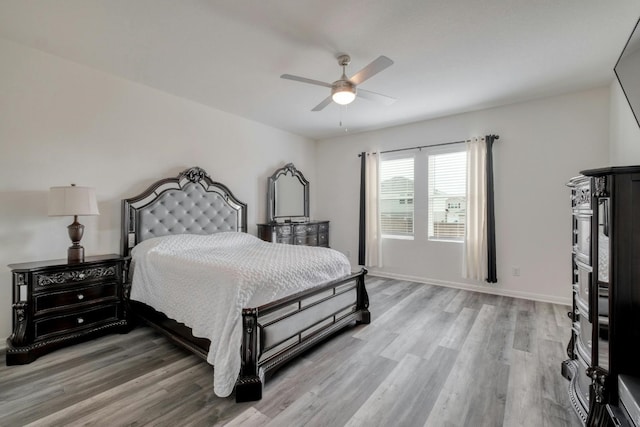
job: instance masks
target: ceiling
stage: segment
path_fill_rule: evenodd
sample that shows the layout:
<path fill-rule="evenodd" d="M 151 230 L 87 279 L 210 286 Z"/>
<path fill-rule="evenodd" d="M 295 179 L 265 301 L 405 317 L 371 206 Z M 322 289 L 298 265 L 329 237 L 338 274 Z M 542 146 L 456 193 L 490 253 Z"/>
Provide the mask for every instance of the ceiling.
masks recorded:
<path fill-rule="evenodd" d="M 184 98 L 284 130 L 315 139 L 380 128 L 606 85 L 614 78 L 613 67 L 640 14 L 640 0 L 262 0 L 179 0 L 0 0 L 0 37 Z M 386 55 L 396 63 L 359 87 L 399 99 L 391 107 L 358 98 L 346 108 L 332 103 L 319 113 L 310 110 L 329 95 L 329 89 L 278 78 L 287 73 L 327 82 L 337 80 L 342 72 L 335 57 L 343 52 L 353 59 L 346 73 L 351 76 L 380 55 Z"/>

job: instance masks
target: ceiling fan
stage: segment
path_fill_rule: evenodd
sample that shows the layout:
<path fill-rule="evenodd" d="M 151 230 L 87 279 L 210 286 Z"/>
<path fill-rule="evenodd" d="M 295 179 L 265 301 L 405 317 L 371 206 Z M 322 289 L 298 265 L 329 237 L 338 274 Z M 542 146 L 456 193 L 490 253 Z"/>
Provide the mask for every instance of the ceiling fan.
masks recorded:
<path fill-rule="evenodd" d="M 331 83 L 327 83 L 320 81 L 288 74 L 284 74 L 280 76 L 281 78 L 327 87 L 331 89 L 331 94 L 310 111 L 319 111 L 323 109 L 333 101 L 341 105 L 346 105 L 350 103 L 355 99 L 356 95 L 366 99 L 382 103 L 386 105 L 390 105 L 397 100 L 391 97 L 362 89 L 357 88 L 358 85 L 392 65 L 393 61 L 385 56 L 380 56 L 350 78 L 347 77 L 345 69 L 349 64 L 351 60 L 350 55 L 340 55 L 337 59 L 339 64 L 344 69 L 341 78 Z"/>

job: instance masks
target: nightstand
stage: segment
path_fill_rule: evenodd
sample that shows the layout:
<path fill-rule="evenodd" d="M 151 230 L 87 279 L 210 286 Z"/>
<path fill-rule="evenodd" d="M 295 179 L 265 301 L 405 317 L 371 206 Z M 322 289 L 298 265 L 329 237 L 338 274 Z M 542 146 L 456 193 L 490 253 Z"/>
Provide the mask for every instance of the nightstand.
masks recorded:
<path fill-rule="evenodd" d="M 6 365 L 27 364 L 44 354 L 58 348 L 91 338 L 107 332 L 128 332 L 124 301 L 125 287 L 127 277 L 128 259 L 118 255 L 87 256 L 84 262 L 71 264 L 64 260 L 59 260 L 14 264 L 9 265 L 13 279 L 13 332 L 7 340 Z"/>

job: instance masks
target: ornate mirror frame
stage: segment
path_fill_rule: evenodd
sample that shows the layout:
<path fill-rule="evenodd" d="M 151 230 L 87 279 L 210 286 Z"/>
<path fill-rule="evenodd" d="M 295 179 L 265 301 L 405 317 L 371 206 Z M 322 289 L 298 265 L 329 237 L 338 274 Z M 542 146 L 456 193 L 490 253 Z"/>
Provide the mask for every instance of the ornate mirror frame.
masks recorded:
<path fill-rule="evenodd" d="M 276 185 L 279 178 L 288 174 L 298 179 L 303 188 L 303 214 L 305 219 L 309 219 L 309 182 L 300 171 L 296 169 L 293 163 L 288 163 L 283 167 L 275 171 L 273 175 L 268 178 L 268 189 L 267 206 L 268 218 L 269 223 L 275 223 L 277 218 L 300 218 L 302 215 L 288 216 L 280 216 L 276 215 L 277 197 Z"/>
<path fill-rule="evenodd" d="M 616 64 L 614 68 L 615 74 L 629 104 L 633 114 L 640 127 L 640 18 L 636 24 Z"/>

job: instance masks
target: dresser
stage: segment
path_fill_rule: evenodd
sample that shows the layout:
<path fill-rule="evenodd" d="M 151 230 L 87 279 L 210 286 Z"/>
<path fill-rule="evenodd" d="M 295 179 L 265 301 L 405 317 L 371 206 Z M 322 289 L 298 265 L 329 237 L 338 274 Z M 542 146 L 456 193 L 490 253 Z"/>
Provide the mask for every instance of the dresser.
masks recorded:
<path fill-rule="evenodd" d="M 38 357 L 57 348 L 81 341 L 111 331 L 127 332 L 124 302 L 124 290 L 126 278 L 127 259 L 118 255 L 87 256 L 84 262 L 68 264 L 67 259 L 16 264 L 8 265 L 12 271 L 13 293 L 13 332 L 7 340 L 6 365 L 13 365 L 30 363 Z"/>
<path fill-rule="evenodd" d="M 316 246 L 329 247 L 329 221 L 309 221 L 302 223 L 281 223 L 257 224 L 258 230 L 258 237 L 263 240 L 271 242 L 298 245 Z"/>
<path fill-rule="evenodd" d="M 635 425 L 625 413 L 624 402 L 630 402 L 629 390 L 640 375 L 640 166 L 634 167 L 614 167 L 586 170 L 570 181 L 572 210 L 572 253 L 571 257 L 573 306 L 569 316 L 572 320 L 572 327 L 567 353 L 569 357 L 562 365 L 562 374 L 570 380 L 569 393 L 570 401 L 579 416 L 587 426 Z"/>

